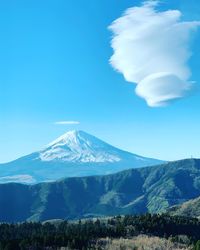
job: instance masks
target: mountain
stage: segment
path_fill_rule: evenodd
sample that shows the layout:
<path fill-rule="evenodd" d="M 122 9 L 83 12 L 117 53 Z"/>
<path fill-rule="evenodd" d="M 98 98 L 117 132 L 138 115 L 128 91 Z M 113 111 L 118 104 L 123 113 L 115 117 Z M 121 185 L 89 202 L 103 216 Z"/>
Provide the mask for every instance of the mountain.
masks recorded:
<path fill-rule="evenodd" d="M 78 177 L 67 178 L 53 182 L 49 182 L 32 185 L 28 185 L 13 183 L 0 184 L 0 221 L 14 222 L 26 220 L 34 220 L 32 221 L 55 219 L 75 219 L 93 216 L 107 216 L 121 214 L 129 214 L 150 212 L 155 213 L 165 212 L 170 207 L 200 196 L 200 160 L 196 159 L 184 160 L 166 163 L 161 165 L 142 168 L 126 170 L 115 174 L 100 176 Z"/>
<path fill-rule="evenodd" d="M 83 131 L 70 131 L 60 137 L 39 151 L 5 164 L 0 164 L 0 183 L 14 182 L 23 183 L 34 183 L 50 181 L 54 181 L 64 177 L 102 175 L 114 173 L 126 169 L 146 166 L 158 164 L 164 161 L 144 157 L 124 151 L 112 146 L 93 136 Z"/>
<path fill-rule="evenodd" d="M 189 201 L 183 203 L 183 204 L 173 206 L 167 210 L 170 215 L 176 215 L 190 217 L 196 217 L 200 218 L 200 197 L 197 197 L 197 198 L 189 200 Z"/>

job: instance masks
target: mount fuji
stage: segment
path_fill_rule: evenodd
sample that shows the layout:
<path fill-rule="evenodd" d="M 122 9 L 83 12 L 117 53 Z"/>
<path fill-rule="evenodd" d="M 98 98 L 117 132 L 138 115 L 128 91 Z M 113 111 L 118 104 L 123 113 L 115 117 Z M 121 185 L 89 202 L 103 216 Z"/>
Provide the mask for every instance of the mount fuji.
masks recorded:
<path fill-rule="evenodd" d="M 66 177 L 76 177 L 98 175 L 105 175 L 115 173 L 122 170 L 147 166 L 163 163 L 163 161 L 155 159 L 143 157 L 138 155 L 127 152 L 110 145 L 94 136 L 82 131 L 69 131 L 46 146 L 41 150 L 8 163 L 0 164 L 0 183 L 14 182 L 31 184 L 53 181 Z"/>

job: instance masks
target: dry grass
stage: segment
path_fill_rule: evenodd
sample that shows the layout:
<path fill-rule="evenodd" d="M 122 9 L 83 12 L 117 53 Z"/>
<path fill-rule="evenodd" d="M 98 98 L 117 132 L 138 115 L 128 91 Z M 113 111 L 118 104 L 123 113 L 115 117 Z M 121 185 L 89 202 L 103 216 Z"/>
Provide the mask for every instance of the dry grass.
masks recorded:
<path fill-rule="evenodd" d="M 149 237 L 145 235 L 141 235 L 130 239 L 107 239 L 99 239 L 96 243 L 95 249 L 114 250 L 182 250 L 191 250 L 191 248 L 190 248 L 185 245 L 178 243 L 174 243 L 169 240 L 157 237 Z"/>

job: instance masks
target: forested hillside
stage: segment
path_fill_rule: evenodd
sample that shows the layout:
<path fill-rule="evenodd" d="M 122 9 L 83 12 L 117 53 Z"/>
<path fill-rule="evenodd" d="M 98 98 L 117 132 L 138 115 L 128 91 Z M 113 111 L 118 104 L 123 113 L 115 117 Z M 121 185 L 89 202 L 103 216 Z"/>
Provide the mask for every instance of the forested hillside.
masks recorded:
<path fill-rule="evenodd" d="M 50 183 L 43 183 L 35 185 L 25 185 L 12 183 L 0 185 L 0 221 L 11 222 L 26 221 L 42 221 L 50 219 L 76 219 L 88 217 L 105 216 L 109 216 L 121 214 L 135 214 L 149 212 L 153 213 L 162 212 L 172 206 L 200 196 L 200 160 L 191 159 L 173 162 L 157 166 L 138 169 L 133 169 L 121 172 L 113 175 L 75 178 L 69 178 Z"/>
<path fill-rule="evenodd" d="M 5 224 L 0 224 L 0 249 L 15 249 L 13 250 L 30 249 L 36 250 L 45 249 L 70 249 L 106 249 L 104 238 L 111 239 L 131 239 L 141 234 L 152 236 L 156 236 L 170 240 L 171 242 L 184 243 L 184 246 L 191 246 L 196 245 L 195 249 L 199 249 L 200 227 L 200 222 L 196 219 L 180 217 L 172 217 L 164 214 L 162 215 L 153 215 L 148 214 L 140 216 L 128 216 L 123 217 L 119 216 L 113 218 L 101 220 L 97 219 L 91 220 L 72 222 L 63 221 L 55 223 L 55 222 L 50 223 L 48 222 L 43 224 L 39 223 Z M 125 249 L 136 249 L 133 243 L 132 248 L 122 248 Z M 159 247 L 154 249 L 167 249 Z M 181 249 L 186 249 L 183 245 Z"/>
<path fill-rule="evenodd" d="M 193 199 L 188 201 L 183 203 L 184 204 L 177 205 L 172 207 L 168 210 L 170 215 L 179 215 L 191 217 L 200 217 L 200 197 L 199 197 L 195 199 Z"/>

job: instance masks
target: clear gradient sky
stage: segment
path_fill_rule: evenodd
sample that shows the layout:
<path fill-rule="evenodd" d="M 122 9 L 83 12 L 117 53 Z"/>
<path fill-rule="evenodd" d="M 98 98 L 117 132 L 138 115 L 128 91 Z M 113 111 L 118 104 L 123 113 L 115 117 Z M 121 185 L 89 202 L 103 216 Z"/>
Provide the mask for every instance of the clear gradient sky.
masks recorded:
<path fill-rule="evenodd" d="M 154 108 L 147 106 L 146 102 L 135 94 L 134 85 L 126 82 L 122 74 L 116 72 L 109 63 L 109 59 L 113 53 L 110 43 L 112 34 L 107 27 L 128 8 L 140 4 L 138 0 L 47 0 L 14 0 L 4 1 L 0 0 L 0 143 L 0 162 L 9 161 L 37 150 L 67 131 L 73 129 L 80 129 L 92 134 L 118 147 L 141 155 L 168 160 L 172 160 L 191 157 L 200 157 L 200 95 L 197 87 L 194 94 L 173 103 L 165 107 Z M 179 9 L 183 14 L 183 20 L 200 20 L 200 5 L 199 0 L 163 0 L 159 8 L 163 10 L 172 9 Z M 200 34 L 198 30 L 192 44 L 193 56 L 189 62 L 192 73 L 191 79 L 200 84 Z M 55 125 L 56 121 L 79 121 L 80 125 Z"/>

